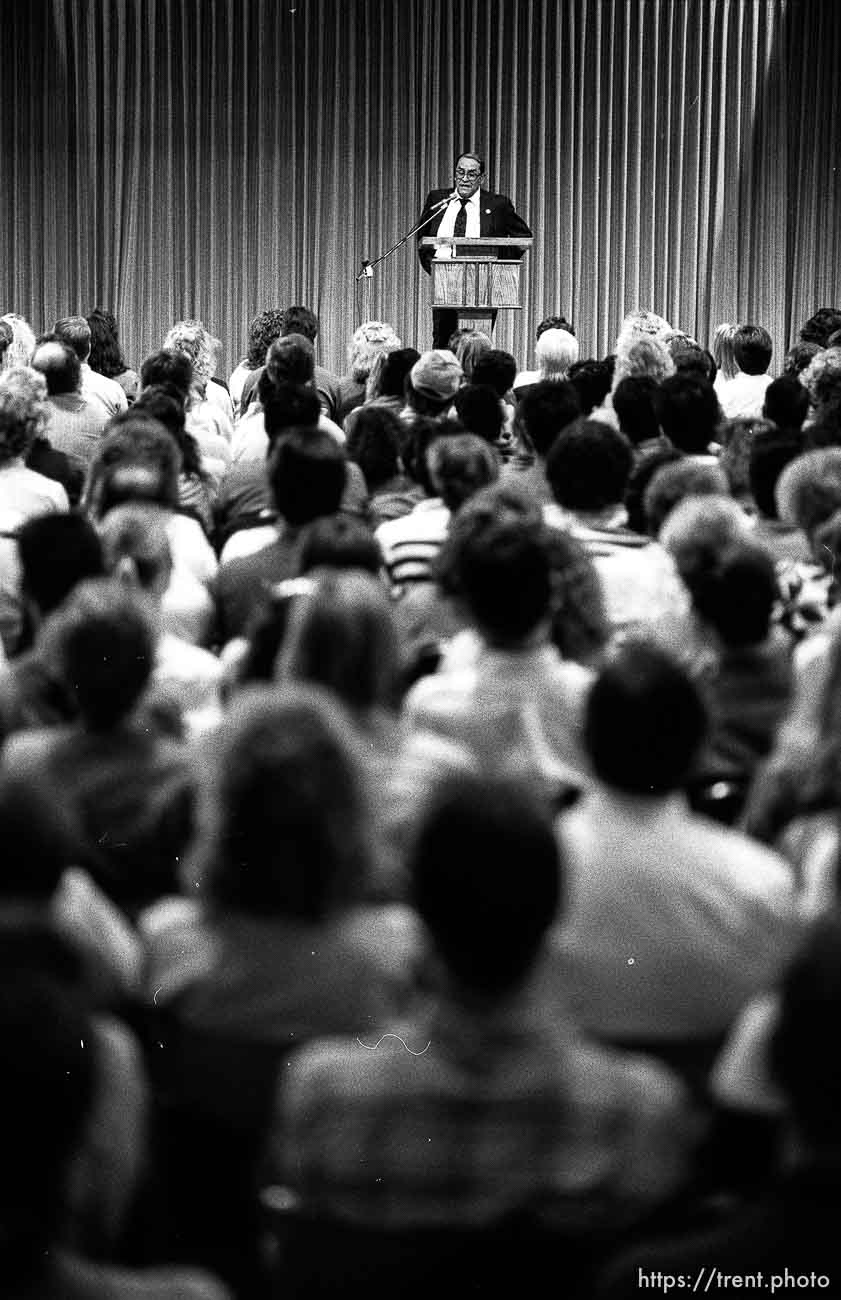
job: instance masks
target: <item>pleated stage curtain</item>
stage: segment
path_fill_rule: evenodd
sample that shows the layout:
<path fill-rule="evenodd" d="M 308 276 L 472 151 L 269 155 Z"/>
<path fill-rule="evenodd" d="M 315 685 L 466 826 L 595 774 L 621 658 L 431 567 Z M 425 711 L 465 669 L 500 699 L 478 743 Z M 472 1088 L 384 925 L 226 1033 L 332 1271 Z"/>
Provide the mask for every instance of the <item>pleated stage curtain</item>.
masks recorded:
<path fill-rule="evenodd" d="M 485 153 L 491 188 L 511 195 L 537 236 L 526 261 L 524 311 L 500 318 L 497 341 L 527 361 L 538 321 L 559 310 L 576 323 L 583 355 L 607 352 L 627 309 L 650 306 L 705 342 L 721 320 L 764 322 L 781 352 L 816 306 L 837 302 L 841 238 L 841 178 L 838 142 L 841 5 L 819 0 L 245 0 L 0 0 L 0 82 L 3 88 L 0 311 L 17 310 L 44 329 L 58 316 L 102 304 L 117 313 L 128 358 L 137 364 L 178 317 L 198 316 L 223 340 L 229 368 L 243 354 L 248 319 L 264 307 L 304 302 L 321 316 L 320 360 L 341 371 L 351 330 L 365 316 L 389 320 L 407 343 L 429 346 L 428 284 L 411 245 L 397 250 L 364 285 L 354 280 L 363 256 L 373 260 L 409 228 L 429 187 L 450 182 L 455 153 L 467 147 Z"/>

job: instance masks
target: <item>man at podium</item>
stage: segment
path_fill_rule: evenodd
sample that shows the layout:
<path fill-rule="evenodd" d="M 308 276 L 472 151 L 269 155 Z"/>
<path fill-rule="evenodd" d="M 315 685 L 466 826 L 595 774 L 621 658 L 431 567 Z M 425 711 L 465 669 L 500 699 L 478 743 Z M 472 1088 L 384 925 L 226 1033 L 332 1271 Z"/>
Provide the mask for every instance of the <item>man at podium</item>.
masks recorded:
<path fill-rule="evenodd" d="M 499 236 L 531 238 L 532 233 L 528 225 L 516 212 L 510 199 L 506 196 L 492 193 L 482 187 L 486 179 L 484 160 L 474 152 L 461 154 L 456 163 L 453 189 L 433 189 L 427 196 L 419 221 L 418 240 L 431 235 L 472 238 Z M 433 348 L 445 348 L 450 335 L 457 327 L 457 313 L 450 309 L 433 309 Z M 439 260 L 453 256 L 454 245 L 441 245 L 436 249 L 419 247 L 419 256 L 425 271 L 429 273 L 433 258 Z M 519 257 L 517 249 L 505 249 L 504 255 L 510 259 Z"/>

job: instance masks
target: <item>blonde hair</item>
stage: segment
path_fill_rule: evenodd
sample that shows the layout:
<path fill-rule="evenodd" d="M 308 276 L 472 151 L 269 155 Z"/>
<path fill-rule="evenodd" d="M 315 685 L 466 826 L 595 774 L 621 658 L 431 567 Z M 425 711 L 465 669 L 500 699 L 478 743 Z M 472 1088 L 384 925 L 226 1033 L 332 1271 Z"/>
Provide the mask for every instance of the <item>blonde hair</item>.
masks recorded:
<path fill-rule="evenodd" d="M 551 328 L 544 331 L 538 339 L 535 350 L 535 357 L 543 379 L 563 380 L 567 378 L 570 366 L 579 359 L 579 347 L 576 338 L 567 331 L 559 328 Z"/>

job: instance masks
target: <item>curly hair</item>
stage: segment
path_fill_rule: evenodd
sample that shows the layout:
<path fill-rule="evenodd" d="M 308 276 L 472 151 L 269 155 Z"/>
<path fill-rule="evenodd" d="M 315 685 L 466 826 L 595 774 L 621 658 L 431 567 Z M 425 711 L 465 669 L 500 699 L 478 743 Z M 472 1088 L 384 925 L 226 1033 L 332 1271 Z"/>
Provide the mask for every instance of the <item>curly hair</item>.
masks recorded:
<path fill-rule="evenodd" d="M 265 363 L 267 353 L 271 343 L 281 336 L 287 312 L 276 307 L 259 313 L 252 319 L 249 327 L 246 366 L 253 371 Z"/>
<path fill-rule="evenodd" d="M 38 437 L 43 433 L 47 419 L 47 386 L 43 375 L 27 366 L 17 366 L 3 372 L 0 378 L 0 464 L 6 464 L 26 454 Z"/>
<path fill-rule="evenodd" d="M 29 323 L 21 316 L 14 313 L 9 313 L 0 318 L 12 328 L 12 340 L 5 352 L 2 359 L 2 365 L 4 369 L 23 366 L 29 366 L 36 347 L 36 337 Z"/>
<path fill-rule="evenodd" d="M 181 352 L 189 358 L 193 367 L 193 384 L 203 396 L 207 383 L 213 372 L 213 359 L 210 335 L 200 320 L 188 319 L 176 323 L 169 331 L 164 341 L 163 347 Z"/>
<path fill-rule="evenodd" d="M 653 335 L 640 335 L 629 342 L 627 346 L 620 348 L 618 343 L 612 385 L 614 390 L 624 378 L 643 375 L 649 376 L 660 382 L 675 373 L 675 365 L 668 348 L 659 338 Z"/>
<path fill-rule="evenodd" d="M 801 381 L 807 389 L 813 406 L 817 408 L 841 399 L 841 347 L 834 347 L 820 352 L 815 356 L 801 375 Z"/>
<path fill-rule="evenodd" d="M 401 348 L 402 343 L 390 324 L 377 321 L 366 321 L 353 334 L 348 350 L 348 360 L 350 371 L 354 380 L 359 383 L 366 382 L 375 356 L 382 351 L 390 352 Z"/>

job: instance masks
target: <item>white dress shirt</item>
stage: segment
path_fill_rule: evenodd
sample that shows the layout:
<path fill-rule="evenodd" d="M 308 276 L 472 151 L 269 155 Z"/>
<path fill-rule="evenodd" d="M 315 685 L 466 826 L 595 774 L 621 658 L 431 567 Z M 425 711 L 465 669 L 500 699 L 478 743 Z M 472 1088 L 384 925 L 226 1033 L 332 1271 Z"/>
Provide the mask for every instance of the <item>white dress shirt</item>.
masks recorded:
<path fill-rule="evenodd" d="M 481 190 L 477 190 L 466 202 L 466 220 L 465 239 L 480 238 Z M 452 199 L 445 210 L 436 236 L 453 236 L 456 218 L 461 209 L 461 199 L 457 197 Z M 450 258 L 454 255 L 454 245 L 438 245 L 435 252 L 435 258 L 440 260 Z"/>

